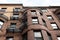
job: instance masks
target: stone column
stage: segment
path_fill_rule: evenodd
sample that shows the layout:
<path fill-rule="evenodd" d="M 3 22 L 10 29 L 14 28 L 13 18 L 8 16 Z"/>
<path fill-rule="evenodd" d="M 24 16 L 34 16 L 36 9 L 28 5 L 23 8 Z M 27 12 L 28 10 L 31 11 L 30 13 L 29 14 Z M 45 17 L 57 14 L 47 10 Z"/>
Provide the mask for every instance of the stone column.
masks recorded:
<path fill-rule="evenodd" d="M 31 31 L 28 31 L 28 35 L 26 36 L 28 36 L 28 40 L 34 40 L 34 37 L 33 30 L 29 30 Z"/>

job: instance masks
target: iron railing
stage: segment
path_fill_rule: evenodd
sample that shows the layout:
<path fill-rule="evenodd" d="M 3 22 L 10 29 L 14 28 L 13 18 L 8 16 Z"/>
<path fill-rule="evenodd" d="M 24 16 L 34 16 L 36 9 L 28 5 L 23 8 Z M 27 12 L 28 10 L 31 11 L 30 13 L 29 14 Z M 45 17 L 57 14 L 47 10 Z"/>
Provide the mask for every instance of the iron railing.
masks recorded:
<path fill-rule="evenodd" d="M 6 29 L 8 33 L 9 32 L 16 33 L 16 32 L 20 32 L 21 30 L 19 28 L 13 27 L 9 26 L 11 27 L 9 27 Z"/>
<path fill-rule="evenodd" d="M 20 18 L 18 17 L 11 16 L 10 19 L 11 20 L 18 20 Z"/>
<path fill-rule="evenodd" d="M 4 15 L 0 15 L 0 17 L 4 18 L 4 19 L 8 20 L 8 17 Z"/>

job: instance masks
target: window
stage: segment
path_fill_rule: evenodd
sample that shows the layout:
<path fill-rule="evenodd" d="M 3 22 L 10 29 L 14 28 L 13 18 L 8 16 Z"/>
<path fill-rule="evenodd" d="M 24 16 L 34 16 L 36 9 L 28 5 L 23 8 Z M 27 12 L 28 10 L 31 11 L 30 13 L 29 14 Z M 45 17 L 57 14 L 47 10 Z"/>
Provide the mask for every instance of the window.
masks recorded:
<path fill-rule="evenodd" d="M 11 16 L 11 20 L 18 20 L 19 18 L 19 14 L 13 14 L 13 16 Z"/>
<path fill-rule="evenodd" d="M 6 12 L 4 11 L 8 8 L 2 8 L 1 7 L 0 12 Z"/>
<path fill-rule="evenodd" d="M 16 23 L 11 23 L 11 26 L 10 24 L 11 29 L 17 28 L 16 27 Z"/>
<path fill-rule="evenodd" d="M 3 9 L 8 9 L 6 8 L 0 8 Z"/>
<path fill-rule="evenodd" d="M 20 10 L 20 8 L 14 8 L 14 12 L 19 12 Z"/>
<path fill-rule="evenodd" d="M 14 40 L 13 37 L 6 37 L 6 40 Z"/>
<path fill-rule="evenodd" d="M 31 10 L 31 14 L 33 15 L 36 15 L 36 10 Z"/>
<path fill-rule="evenodd" d="M 47 15 L 47 19 L 49 20 L 53 20 L 53 17 L 51 15 Z"/>
<path fill-rule="evenodd" d="M 13 14 L 13 17 L 19 17 L 19 14 Z"/>
<path fill-rule="evenodd" d="M 52 40 L 51 34 L 47 32 L 47 33 L 49 40 Z"/>
<path fill-rule="evenodd" d="M 0 29 L 1 29 L 4 22 L 5 21 L 0 20 Z"/>
<path fill-rule="evenodd" d="M 58 36 L 57 39 L 60 40 L 60 36 Z"/>
<path fill-rule="evenodd" d="M 19 14 L 14 14 L 13 17 L 14 20 L 18 20 L 19 18 Z"/>
<path fill-rule="evenodd" d="M 34 31 L 34 36 L 35 40 L 43 40 L 42 36 L 41 31 Z"/>
<path fill-rule="evenodd" d="M 36 17 L 32 17 L 32 23 L 34 24 L 38 24 L 38 18 Z"/>
<path fill-rule="evenodd" d="M 43 13 L 48 11 L 47 10 L 46 8 L 42 8 L 41 10 Z"/>
<path fill-rule="evenodd" d="M 52 22 L 51 25 L 53 29 L 58 29 L 58 27 L 56 23 L 54 22 Z"/>

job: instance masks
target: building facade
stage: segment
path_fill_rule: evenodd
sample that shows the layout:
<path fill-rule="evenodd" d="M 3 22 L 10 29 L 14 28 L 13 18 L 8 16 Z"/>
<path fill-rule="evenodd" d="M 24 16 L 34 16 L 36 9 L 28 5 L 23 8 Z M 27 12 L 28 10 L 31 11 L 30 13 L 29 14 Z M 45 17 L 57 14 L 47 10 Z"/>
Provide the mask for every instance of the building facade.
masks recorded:
<path fill-rule="evenodd" d="M 60 40 L 60 6 L 52 6 L 38 7 L 25 7 L 21 4 L 0 4 L 0 40 Z"/>

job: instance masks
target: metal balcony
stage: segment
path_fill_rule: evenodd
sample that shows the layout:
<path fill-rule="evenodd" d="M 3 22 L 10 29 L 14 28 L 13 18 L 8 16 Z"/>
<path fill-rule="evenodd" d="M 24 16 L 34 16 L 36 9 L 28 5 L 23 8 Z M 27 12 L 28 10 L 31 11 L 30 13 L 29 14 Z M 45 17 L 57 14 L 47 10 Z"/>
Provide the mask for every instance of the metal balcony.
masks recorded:
<path fill-rule="evenodd" d="M 11 26 L 6 29 L 8 33 L 9 32 L 16 33 L 21 32 L 25 29 L 27 28 L 27 22 L 25 22 L 21 24 L 20 27 L 21 28 L 11 27 Z"/>
<path fill-rule="evenodd" d="M 20 18 L 18 17 L 11 16 L 10 19 L 13 20 L 18 20 Z"/>
<path fill-rule="evenodd" d="M 27 22 L 25 22 L 21 24 L 20 27 L 21 32 L 25 29 L 27 29 Z"/>
<path fill-rule="evenodd" d="M 21 31 L 22 30 L 26 28 L 27 28 L 27 13 L 24 13 L 21 20 L 22 20 L 22 24 L 20 26 Z"/>
<path fill-rule="evenodd" d="M 1 16 L 0 14 L 0 17 L 4 18 L 4 19 L 8 20 L 8 17 L 2 14 Z"/>
<path fill-rule="evenodd" d="M 25 14 L 27 13 L 23 14 L 22 18 L 22 22 L 27 21 L 27 14 Z"/>
<path fill-rule="evenodd" d="M 8 33 L 9 32 L 16 33 L 22 31 L 20 29 L 16 28 L 10 28 L 12 27 L 6 29 Z"/>
<path fill-rule="evenodd" d="M 13 9 L 13 13 L 18 13 L 22 10 L 19 9 Z"/>
<path fill-rule="evenodd" d="M 23 19 L 22 17 L 22 22 L 27 22 L 27 18 L 25 16 Z"/>
<path fill-rule="evenodd" d="M 0 12 L 5 12 L 5 9 L 0 9 Z"/>

